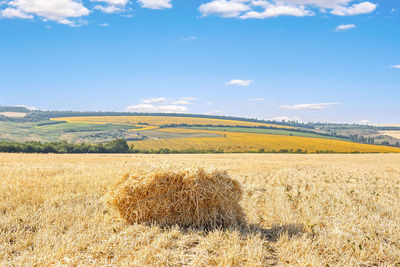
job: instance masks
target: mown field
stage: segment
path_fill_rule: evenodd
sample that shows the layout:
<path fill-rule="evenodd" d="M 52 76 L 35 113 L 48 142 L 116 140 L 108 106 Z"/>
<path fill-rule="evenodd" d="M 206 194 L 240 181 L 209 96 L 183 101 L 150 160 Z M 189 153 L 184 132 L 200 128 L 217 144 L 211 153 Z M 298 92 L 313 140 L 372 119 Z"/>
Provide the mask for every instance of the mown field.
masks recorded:
<path fill-rule="evenodd" d="M 84 266 L 172 266 L 176 265 L 195 266 L 219 265 L 225 266 L 400 266 L 400 154 L 338 155 L 227 154 L 205 155 L 54 155 L 0 154 L 0 266 L 47 266 L 51 265 Z M 244 192 L 241 203 L 247 218 L 246 226 L 239 229 L 216 229 L 209 231 L 202 229 L 161 228 L 157 225 L 128 225 L 107 205 L 104 197 L 110 186 L 120 179 L 122 175 L 137 168 L 156 167 L 169 162 L 180 166 L 191 166 L 214 167 L 227 170 L 231 177 L 241 182 Z"/>

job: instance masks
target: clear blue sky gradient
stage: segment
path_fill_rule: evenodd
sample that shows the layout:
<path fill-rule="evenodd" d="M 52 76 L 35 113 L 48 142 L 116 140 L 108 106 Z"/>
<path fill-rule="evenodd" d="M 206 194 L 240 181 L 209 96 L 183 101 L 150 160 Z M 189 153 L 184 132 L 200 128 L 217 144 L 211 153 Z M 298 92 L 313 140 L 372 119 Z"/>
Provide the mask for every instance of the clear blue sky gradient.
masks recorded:
<path fill-rule="evenodd" d="M 125 111 L 128 106 L 140 104 L 144 99 L 166 97 L 170 103 L 183 97 L 196 97 L 187 108 L 190 113 L 212 113 L 268 119 L 279 117 L 299 118 L 304 121 L 356 122 L 366 120 L 376 123 L 400 123 L 400 69 L 389 67 L 400 64 L 400 2 L 396 0 L 377 2 L 378 8 L 372 13 L 353 16 L 338 16 L 317 12 L 315 16 L 305 17 L 282 16 L 275 18 L 246 20 L 213 16 L 202 17 L 198 9 L 200 4 L 207 1 L 177 0 L 172 2 L 174 8 L 159 10 L 144 9 L 133 3 L 129 18 L 121 14 L 106 14 L 96 11 L 86 18 L 88 24 L 80 27 L 72 27 L 55 22 L 36 19 L 0 19 L 0 105 L 23 105 L 52 110 L 72 110 Z M 280 105 L 312 104 L 319 103 L 339 103 L 322 110 L 293 110 L 282 108 Z M 251 86 L 245 87 L 225 85 L 232 79 L 254 80 Z M 344 31 L 334 31 L 340 24 L 355 24 L 356 28 Z M 109 23 L 105 27 L 98 24 Z"/>

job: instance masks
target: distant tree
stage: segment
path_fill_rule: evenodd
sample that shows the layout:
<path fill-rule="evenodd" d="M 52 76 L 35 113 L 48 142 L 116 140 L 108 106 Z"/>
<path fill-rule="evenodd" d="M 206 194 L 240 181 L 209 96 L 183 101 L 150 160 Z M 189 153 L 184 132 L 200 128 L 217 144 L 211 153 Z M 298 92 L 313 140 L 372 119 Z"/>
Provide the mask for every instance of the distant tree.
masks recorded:
<path fill-rule="evenodd" d="M 105 146 L 108 152 L 111 153 L 128 153 L 129 151 L 129 146 L 126 140 L 122 138 L 118 138 L 105 145 Z"/>

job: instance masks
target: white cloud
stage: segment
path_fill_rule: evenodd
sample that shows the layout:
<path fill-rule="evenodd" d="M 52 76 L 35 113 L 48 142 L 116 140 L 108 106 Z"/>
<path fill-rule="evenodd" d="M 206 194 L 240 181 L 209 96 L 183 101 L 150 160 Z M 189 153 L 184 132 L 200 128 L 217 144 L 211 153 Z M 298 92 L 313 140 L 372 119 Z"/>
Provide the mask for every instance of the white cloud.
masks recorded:
<path fill-rule="evenodd" d="M 392 12 L 392 14 L 396 12 L 396 9 L 392 8 L 390 11 L 391 14 Z"/>
<path fill-rule="evenodd" d="M 343 6 L 339 6 L 332 10 L 331 13 L 335 15 L 342 16 L 350 16 L 354 15 L 365 14 L 373 12 L 376 8 L 377 6 L 378 5 L 370 2 L 363 2 L 361 3 L 352 5 L 352 6 L 347 7 Z"/>
<path fill-rule="evenodd" d="M 99 10 L 105 13 L 111 14 L 112 13 L 121 12 L 125 10 L 124 7 L 119 6 L 115 5 L 109 5 L 105 6 L 99 5 L 97 5 L 93 8 Z"/>
<path fill-rule="evenodd" d="M 176 105 L 191 105 L 193 101 L 197 100 L 197 98 L 193 97 L 182 97 L 177 100 L 172 102 L 171 104 Z"/>
<path fill-rule="evenodd" d="M 240 18 L 245 19 L 262 19 L 276 17 L 285 15 L 288 16 L 298 16 L 296 17 L 310 16 L 314 15 L 314 11 L 306 10 L 304 6 L 297 7 L 295 6 L 273 5 L 268 5 L 263 12 L 251 11 L 248 12 L 240 16 Z"/>
<path fill-rule="evenodd" d="M 248 1 L 232 0 L 234 1 L 226 0 L 216 0 L 203 4 L 199 7 L 199 10 L 202 14 L 202 16 L 208 16 L 213 14 L 216 15 L 227 18 L 228 17 L 237 17 L 243 12 L 250 10 L 250 7 L 244 3 L 242 2 L 246 2 Z"/>
<path fill-rule="evenodd" d="M 15 105 L 15 107 L 21 107 L 25 108 L 29 110 L 40 110 L 36 107 L 32 106 L 31 107 L 24 105 Z"/>
<path fill-rule="evenodd" d="M 183 113 L 188 111 L 188 106 L 192 104 L 192 101 L 194 101 L 197 99 L 194 97 L 184 97 L 173 100 L 169 100 L 168 98 L 158 98 L 142 99 L 140 104 L 135 105 L 127 107 L 127 111 L 142 112 L 150 112 L 173 113 Z"/>
<path fill-rule="evenodd" d="M 287 105 L 282 105 L 279 107 L 283 109 L 296 110 L 324 110 L 328 108 L 329 107 L 339 105 L 339 103 L 318 103 L 314 104 L 305 104 Z"/>
<path fill-rule="evenodd" d="M 185 100 L 179 100 L 172 102 L 172 104 L 177 105 L 188 105 L 193 104 L 189 101 Z"/>
<path fill-rule="evenodd" d="M 208 2 L 200 5 L 198 11 L 204 16 L 216 15 L 226 18 L 231 17 L 245 19 L 262 19 L 283 16 L 297 16 L 295 17 L 311 16 L 315 15 L 314 9 L 318 9 L 321 13 L 325 13 L 329 11 L 333 14 L 342 16 L 362 14 L 373 12 L 376 8 L 377 4 L 372 3 L 368 1 L 350 5 L 355 0 L 267 0 L 209 0 Z"/>
<path fill-rule="evenodd" d="M 97 24 L 100 26 L 104 27 L 108 27 L 109 25 L 109 23 L 103 23 L 101 24 Z"/>
<path fill-rule="evenodd" d="M 167 99 L 165 98 L 149 98 L 151 99 L 147 99 L 141 100 L 141 102 L 146 104 L 157 103 L 163 103 L 167 102 Z"/>
<path fill-rule="evenodd" d="M 128 4 L 128 0 L 90 0 L 93 2 L 104 2 L 111 5 L 123 5 L 123 6 L 127 4 Z"/>
<path fill-rule="evenodd" d="M 171 0 L 138 0 L 139 4 L 144 8 L 155 9 L 161 9 L 172 8 Z"/>
<path fill-rule="evenodd" d="M 0 13 L 2 17 L 9 18 L 14 18 L 29 19 L 33 19 L 33 16 L 25 13 L 17 9 L 13 8 L 6 8 L 6 9 L 1 11 Z"/>
<path fill-rule="evenodd" d="M 9 7 L 1 11 L 2 16 L 10 18 L 15 17 L 29 19 L 31 19 L 35 16 L 48 20 L 56 21 L 62 24 L 66 24 L 72 26 L 77 26 L 78 24 L 70 20 L 72 18 L 77 18 L 89 15 L 90 11 L 80 2 L 72 0 L 13 0 L 6 3 Z"/>
<path fill-rule="evenodd" d="M 254 81 L 252 80 L 245 80 L 235 79 L 237 80 L 232 80 L 226 83 L 226 85 L 234 85 L 238 86 L 247 87 L 251 85 Z"/>
<path fill-rule="evenodd" d="M 128 3 L 128 0 L 91 0 L 91 2 L 99 2 L 107 4 L 105 5 L 97 5 L 93 8 L 109 14 L 112 13 L 122 12 L 125 11 L 125 7 Z"/>
<path fill-rule="evenodd" d="M 356 28 L 356 25 L 352 24 L 344 24 L 337 26 L 335 29 L 335 31 L 343 31 L 352 29 Z"/>
<path fill-rule="evenodd" d="M 91 11 L 98 10 L 109 14 L 128 11 L 131 9 L 127 6 L 130 4 L 130 0 L 90 0 L 90 2 L 97 3 L 89 9 L 85 6 L 83 0 L 0 0 L 0 18 L 10 18 L 33 19 L 37 17 L 45 21 L 55 21 L 59 23 L 75 27 L 87 24 L 88 23 L 80 18 L 90 15 Z M 157 9 L 172 8 L 171 0 L 138 0 L 138 3 L 144 8 Z M 127 14 L 120 14 L 130 18 L 133 15 Z M 187 38 L 191 39 L 194 37 L 189 37 Z"/>
<path fill-rule="evenodd" d="M 182 113 L 187 112 L 188 108 L 186 106 L 180 105 L 160 105 L 160 106 L 149 104 L 137 104 L 139 105 L 129 106 L 127 108 L 128 111 L 137 112 L 151 112 L 170 113 Z"/>
<path fill-rule="evenodd" d="M 390 66 L 391 68 L 400 69 L 400 64 L 398 65 L 392 65 Z"/>

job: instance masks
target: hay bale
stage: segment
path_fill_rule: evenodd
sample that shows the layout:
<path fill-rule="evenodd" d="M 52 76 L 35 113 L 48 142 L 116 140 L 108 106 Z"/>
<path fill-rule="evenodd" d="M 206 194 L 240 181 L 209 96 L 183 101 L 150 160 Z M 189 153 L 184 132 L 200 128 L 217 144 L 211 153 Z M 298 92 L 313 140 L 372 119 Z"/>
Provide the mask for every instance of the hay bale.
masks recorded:
<path fill-rule="evenodd" d="M 236 181 L 230 178 L 226 171 L 211 170 L 207 171 L 202 168 L 176 169 L 169 167 L 157 170 L 147 171 L 125 176 L 111 191 L 111 205 L 117 209 L 122 217 L 129 223 L 156 223 L 163 226 L 178 225 L 184 227 L 201 227 L 208 228 L 238 226 L 244 223 L 244 214 L 239 203 L 242 193 L 241 185 Z"/>

